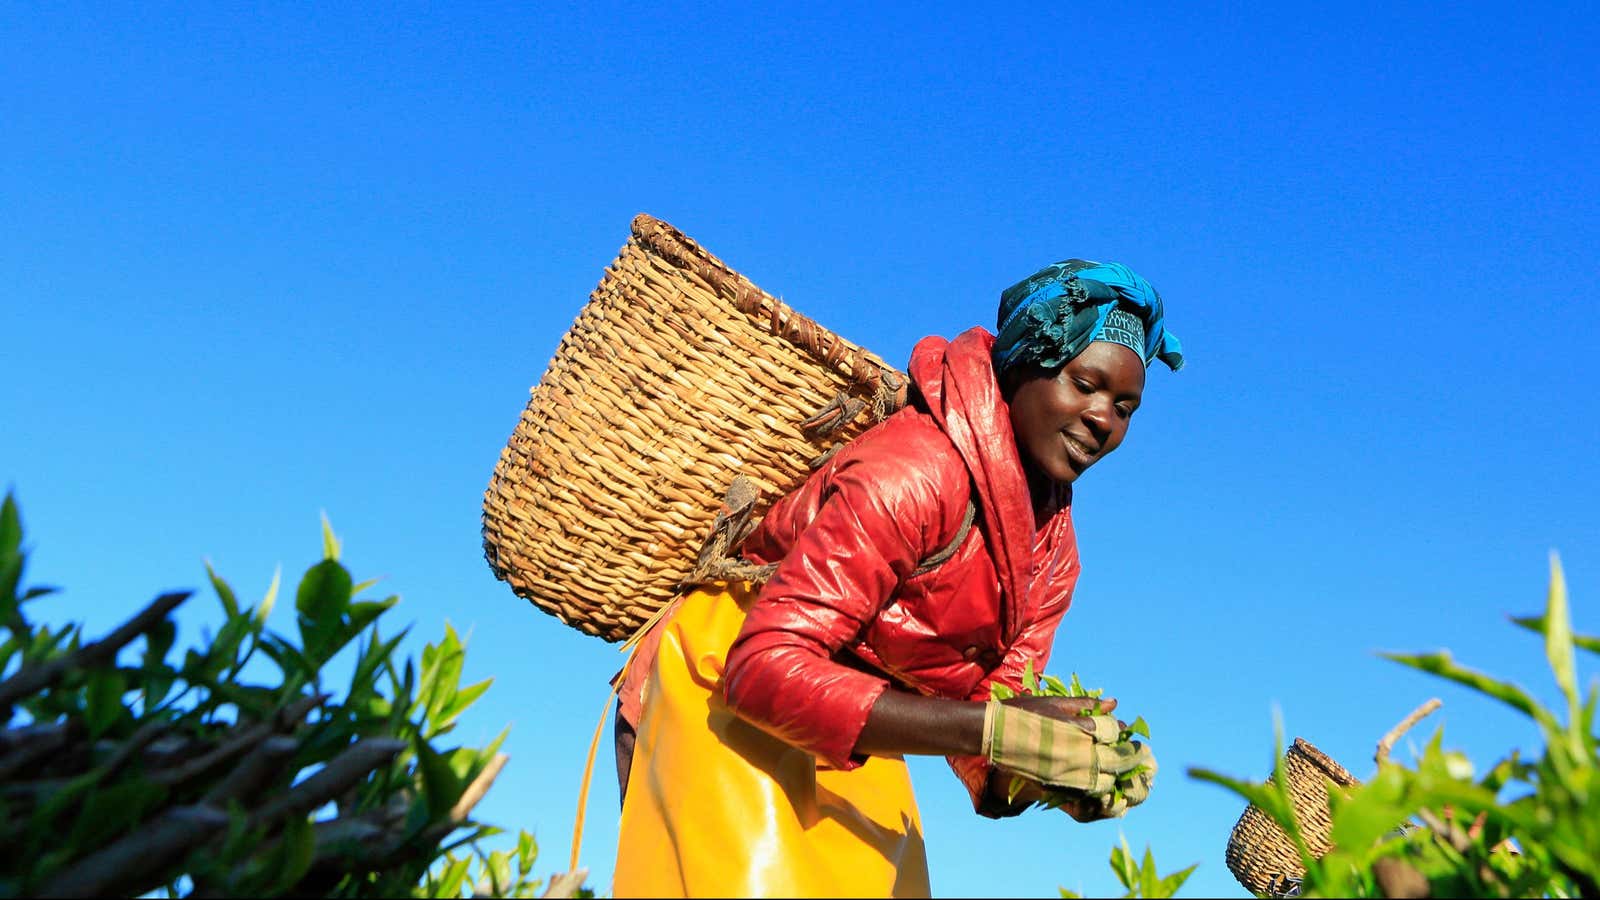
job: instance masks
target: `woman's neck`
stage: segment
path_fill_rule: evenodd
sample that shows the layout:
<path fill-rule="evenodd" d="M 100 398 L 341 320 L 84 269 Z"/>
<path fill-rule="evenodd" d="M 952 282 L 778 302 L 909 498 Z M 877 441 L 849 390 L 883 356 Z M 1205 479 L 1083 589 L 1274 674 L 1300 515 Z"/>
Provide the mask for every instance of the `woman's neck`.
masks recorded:
<path fill-rule="evenodd" d="M 1023 466 L 1030 495 L 1031 505 L 1034 516 L 1035 529 L 1041 528 L 1057 510 L 1061 486 L 1031 462 L 1025 460 Z"/>

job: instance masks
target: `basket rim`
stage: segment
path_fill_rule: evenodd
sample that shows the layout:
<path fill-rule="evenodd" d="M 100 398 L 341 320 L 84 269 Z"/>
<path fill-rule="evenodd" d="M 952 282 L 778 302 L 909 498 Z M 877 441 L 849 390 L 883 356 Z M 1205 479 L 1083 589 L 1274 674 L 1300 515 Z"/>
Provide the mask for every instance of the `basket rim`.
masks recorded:
<path fill-rule="evenodd" d="M 701 279 L 749 316 L 768 320 L 766 326 L 773 334 L 780 334 L 821 364 L 838 372 L 857 388 L 876 390 L 886 381 L 893 389 L 904 390 L 905 375 L 873 352 L 818 324 L 760 287 L 670 223 L 642 211 L 631 219 L 630 233 L 642 246 Z"/>
<path fill-rule="evenodd" d="M 1305 739 L 1296 736 L 1289 750 L 1300 752 L 1328 774 L 1339 785 L 1347 787 L 1359 785 L 1360 781 L 1339 763 Z"/>

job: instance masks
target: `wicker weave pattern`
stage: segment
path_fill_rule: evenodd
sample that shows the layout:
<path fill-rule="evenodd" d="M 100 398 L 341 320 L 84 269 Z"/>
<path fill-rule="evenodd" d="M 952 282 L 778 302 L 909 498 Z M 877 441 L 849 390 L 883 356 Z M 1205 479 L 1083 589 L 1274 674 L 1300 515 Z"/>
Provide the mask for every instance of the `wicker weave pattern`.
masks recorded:
<path fill-rule="evenodd" d="M 1226 864 L 1242 885 L 1257 895 L 1270 895 L 1287 879 L 1295 883 L 1304 875 L 1304 867 L 1292 840 L 1269 815 L 1254 805 L 1249 805 L 1232 830 L 1226 851 Z M 1284 767 L 1290 795 L 1303 836 L 1313 855 L 1319 857 L 1330 849 L 1332 823 L 1327 793 L 1329 784 L 1346 788 L 1358 785 L 1359 781 L 1343 767 L 1307 741 L 1297 737 L 1284 756 Z"/>
<path fill-rule="evenodd" d="M 642 214 L 634 219 L 632 234 L 559 345 L 499 459 L 484 499 L 483 528 L 485 555 L 495 575 L 541 609 L 590 634 L 620 642 L 668 601 L 690 571 L 733 477 L 745 474 L 760 491 L 756 514 L 806 478 L 812 458 L 870 426 L 873 417 L 857 416 L 824 438 L 809 439 L 799 425 L 843 393 L 855 399 L 851 412 L 873 404 L 880 416 L 903 398 L 904 377 L 865 350 L 838 337 L 756 287 L 668 224 Z"/>

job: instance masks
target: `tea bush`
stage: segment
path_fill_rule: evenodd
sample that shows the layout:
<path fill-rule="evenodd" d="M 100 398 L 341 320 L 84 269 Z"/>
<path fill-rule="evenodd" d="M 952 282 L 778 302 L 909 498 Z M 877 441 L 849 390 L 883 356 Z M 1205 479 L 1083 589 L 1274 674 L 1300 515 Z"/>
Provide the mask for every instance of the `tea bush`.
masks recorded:
<path fill-rule="evenodd" d="M 1544 738 L 1543 754 L 1530 762 L 1514 750 L 1478 778 L 1464 755 L 1443 749 L 1438 731 L 1412 767 L 1385 760 L 1372 780 L 1347 791 L 1329 790 L 1334 848 L 1318 859 L 1309 851 L 1284 779 L 1281 730 L 1274 778 L 1258 783 L 1233 778 L 1205 769 L 1189 769 L 1190 776 L 1223 786 L 1271 815 L 1296 844 L 1305 870 L 1297 889 L 1302 897 L 1518 897 L 1523 896 L 1600 897 L 1600 765 L 1595 728 L 1598 687 L 1592 681 L 1584 698 L 1577 687 L 1576 648 L 1600 653 L 1600 640 L 1572 633 L 1565 580 L 1558 560 L 1553 554 L 1546 614 L 1512 621 L 1543 636 L 1548 662 L 1567 709 L 1560 712 L 1545 707 L 1519 687 L 1458 664 L 1448 653 L 1384 655 L 1389 659 L 1464 686 L 1533 719 Z"/>
<path fill-rule="evenodd" d="M 359 599 L 373 582 L 355 583 L 339 559 L 340 545 L 324 520 L 322 559 L 307 570 L 294 591 L 294 634 L 282 635 L 266 625 L 278 595 L 277 576 L 259 604 L 243 607 L 229 584 L 206 567 L 224 618 L 214 636 L 176 655 L 173 613 L 190 594 L 166 593 L 101 640 L 85 642 L 81 626 L 36 623 L 28 607 L 55 589 L 24 586 L 23 528 L 13 496 L 0 507 L 0 735 L 0 896 L 121 894 L 380 897 L 532 896 L 540 884 L 529 876 L 538 848 L 526 832 L 509 851 L 484 852 L 481 842 L 500 831 L 471 819 L 470 813 L 506 762 L 501 735 L 484 748 L 447 745 L 458 718 L 491 684 L 460 685 L 465 649 L 452 627 L 415 662 L 395 655 L 407 628 L 384 638 L 379 624 L 399 598 Z M 348 685 L 333 686 L 327 665 L 346 647 L 355 650 Z"/>

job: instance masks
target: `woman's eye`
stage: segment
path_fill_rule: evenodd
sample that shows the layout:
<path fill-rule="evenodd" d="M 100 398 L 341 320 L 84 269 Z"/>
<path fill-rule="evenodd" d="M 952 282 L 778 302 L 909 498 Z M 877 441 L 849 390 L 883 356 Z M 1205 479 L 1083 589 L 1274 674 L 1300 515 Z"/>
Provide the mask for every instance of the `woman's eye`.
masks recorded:
<path fill-rule="evenodd" d="M 1073 382 L 1082 394 L 1090 394 L 1094 392 L 1094 387 L 1087 382 L 1080 379 L 1078 379 Z"/>
<path fill-rule="evenodd" d="M 1117 412 L 1120 417 L 1126 419 L 1131 417 L 1135 410 L 1132 406 L 1125 404 L 1118 404 L 1116 407 Z"/>

